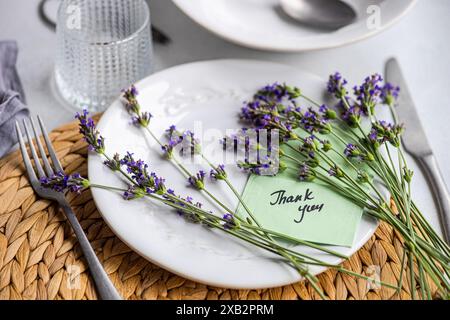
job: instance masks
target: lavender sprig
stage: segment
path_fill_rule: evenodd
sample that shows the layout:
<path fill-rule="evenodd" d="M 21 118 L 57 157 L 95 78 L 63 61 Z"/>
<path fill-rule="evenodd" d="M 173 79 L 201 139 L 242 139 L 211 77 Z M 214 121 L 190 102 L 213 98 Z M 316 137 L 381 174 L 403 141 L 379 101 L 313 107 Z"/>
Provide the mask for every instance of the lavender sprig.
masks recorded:
<path fill-rule="evenodd" d="M 217 166 L 213 169 L 211 169 L 210 173 L 210 177 L 216 180 L 226 180 L 227 178 L 227 174 L 225 170 L 225 166 L 222 164 Z"/>
<path fill-rule="evenodd" d="M 381 98 L 383 103 L 390 106 L 393 106 L 396 100 L 398 99 L 400 91 L 400 87 L 399 86 L 395 86 L 390 83 L 386 83 L 383 87 L 381 91 L 380 98 Z"/>
<path fill-rule="evenodd" d="M 316 179 L 316 175 L 315 171 L 311 168 L 311 166 L 306 163 L 303 163 L 300 167 L 299 173 L 299 177 L 300 181 L 309 182 L 311 182 L 315 180 Z"/>
<path fill-rule="evenodd" d="M 199 190 L 203 190 L 205 187 L 204 178 L 205 180 L 206 173 L 202 170 L 201 170 L 194 175 L 193 175 L 188 178 L 188 181 L 191 186 Z"/>
<path fill-rule="evenodd" d="M 354 94 L 359 103 L 363 113 L 367 116 L 368 115 L 374 114 L 374 109 L 377 104 L 381 101 L 380 97 L 382 93 L 382 88 L 381 84 L 383 80 L 379 74 L 373 74 L 365 79 L 365 81 L 359 86 L 354 86 Z"/>
<path fill-rule="evenodd" d="M 370 214 L 387 222 L 403 235 L 408 246 L 410 266 L 417 262 L 422 271 L 419 278 L 422 288 L 426 286 L 423 273 L 427 273 L 433 280 L 434 284 L 444 291 L 450 289 L 450 283 L 438 270 L 440 265 L 450 262 L 450 249 L 430 226 L 411 199 L 410 185 L 413 172 L 408 167 L 402 150 L 400 138 L 404 127 L 398 123 L 393 107 L 400 91 L 398 87 L 388 83 L 383 84 L 381 76 L 377 74 L 367 77 L 361 85 L 354 87 L 352 98 L 346 88 L 347 82 L 338 72 L 330 76 L 327 88 L 329 93 L 338 99 L 337 107 L 343 111 L 339 119 L 329 107 L 320 105 L 302 94 L 299 96 L 317 107 L 318 111 L 311 108 L 300 108 L 296 101 L 275 102 L 269 99 L 263 100 L 258 97 L 247 103 L 241 111 L 241 118 L 257 129 L 279 129 L 282 142 L 306 159 L 302 162 L 290 155 L 280 152 L 281 156 L 286 157 L 296 164 L 300 163 L 299 179 L 306 182 L 317 178 L 335 188 L 345 196 L 362 204 L 368 203 Z M 385 184 L 393 196 L 393 200 L 400 213 L 395 213 L 373 182 L 374 176 Z M 395 125 L 377 119 L 375 115 L 376 107 L 381 104 L 388 105 L 394 114 Z M 329 141 L 316 139 L 315 133 L 330 134 L 339 140 L 339 145 L 333 145 Z M 351 172 L 341 167 L 326 153 L 331 151 L 341 157 L 349 167 Z M 398 151 L 398 167 L 394 163 L 387 142 Z M 304 139 L 294 132 L 297 128 L 311 134 Z M 300 142 L 299 148 L 294 148 L 287 143 L 292 140 Z M 362 124 L 365 120 L 370 121 L 371 127 L 369 133 Z M 385 146 L 386 156 L 378 151 L 381 145 Z M 339 179 L 344 185 L 334 184 L 331 179 Z M 371 172 L 361 168 L 360 163 L 365 163 Z M 376 196 L 367 192 L 363 185 L 364 183 Z M 445 268 L 446 277 L 450 277 L 450 268 Z M 338 150 L 343 145 L 344 151 Z M 320 171 L 327 173 L 324 176 Z"/>
<path fill-rule="evenodd" d="M 340 118 L 352 128 L 356 128 L 360 125 L 361 119 L 361 117 L 364 113 L 359 105 L 357 104 L 352 105 L 348 107 L 342 105 L 344 104 L 340 103 L 339 104 L 339 105 L 343 111 Z"/>
<path fill-rule="evenodd" d="M 327 115 L 332 116 L 332 111 L 328 109 L 325 112 L 325 117 L 321 117 L 318 112 L 317 112 L 310 107 L 303 115 L 300 120 L 301 126 L 307 131 L 311 133 L 318 132 L 322 134 L 327 134 L 331 132 L 331 127 L 328 120 L 329 119 Z M 324 109 L 322 106 L 322 112 Z"/>
<path fill-rule="evenodd" d="M 294 100 L 301 96 L 301 92 L 299 88 L 295 87 L 291 87 L 285 84 L 273 83 L 262 88 L 254 95 L 254 99 L 262 102 L 269 103 L 280 103 L 286 100 L 294 104 L 297 102 Z"/>
<path fill-rule="evenodd" d="M 153 116 L 148 112 L 142 112 L 140 105 L 137 99 L 139 93 L 136 87 L 133 85 L 128 89 L 123 91 L 123 97 L 126 101 L 125 107 L 129 114 L 131 115 L 132 123 L 137 126 L 147 127 L 150 123 L 150 121 Z"/>
<path fill-rule="evenodd" d="M 327 120 L 333 120 L 337 118 L 337 116 L 336 111 L 335 111 L 331 109 L 327 106 L 325 105 L 321 105 L 319 108 L 319 112 L 322 113 L 324 119 Z"/>
<path fill-rule="evenodd" d="M 385 121 L 378 121 L 372 123 L 372 127 L 370 132 L 368 136 L 370 142 L 377 148 L 387 142 L 391 143 L 395 147 L 400 147 L 400 139 L 402 132 L 403 134 L 404 129 L 403 125 L 392 124 Z"/>
<path fill-rule="evenodd" d="M 347 80 L 343 78 L 341 74 L 337 72 L 332 75 L 329 76 L 329 78 L 327 86 L 328 92 L 333 95 L 337 98 L 340 99 L 345 97 L 348 93 L 348 92 L 345 86 L 348 84 Z"/>
<path fill-rule="evenodd" d="M 88 145 L 89 150 L 94 151 L 100 154 L 104 153 L 105 149 L 104 143 L 104 139 L 99 133 L 92 118 L 90 118 L 87 109 L 84 109 L 81 114 L 79 113 L 76 114 L 75 118 L 79 120 L 79 131 L 83 136 Z"/>
<path fill-rule="evenodd" d="M 41 178 L 40 181 L 41 185 L 45 188 L 51 189 L 57 192 L 63 193 L 67 191 L 76 193 L 80 193 L 83 189 L 88 188 L 90 185 L 88 180 L 83 178 L 77 173 L 70 175 L 65 174 L 61 172 L 55 174 L 48 178 L 46 177 Z"/>
<path fill-rule="evenodd" d="M 127 179 L 132 181 L 132 186 L 128 190 L 124 190 L 124 197 L 130 199 L 136 199 L 144 196 L 161 201 L 181 211 L 181 212 L 186 219 L 191 219 L 211 227 L 217 227 L 244 240 L 287 258 L 298 271 L 310 281 L 319 294 L 323 296 L 321 290 L 315 285 L 315 279 L 309 274 L 307 270 L 302 264 L 309 263 L 306 257 L 290 250 L 282 247 L 268 238 L 263 240 L 257 230 L 255 239 L 249 237 L 249 231 L 253 231 L 255 227 L 248 223 L 242 224 L 236 216 L 225 214 L 222 218 L 216 217 L 201 209 L 201 204 L 193 204 L 192 200 L 189 196 L 185 199 L 175 195 L 174 191 L 170 189 L 165 189 L 164 183 L 164 179 L 157 177 L 156 174 L 148 173 L 148 165 L 140 160 L 134 160 L 132 153 L 127 153 L 122 159 L 116 154 L 112 159 L 102 153 L 100 154 L 106 158 L 105 165 L 112 170 L 125 175 Z M 308 245 L 330 253 L 334 253 L 328 249 L 304 242 Z M 154 182 L 153 190 L 160 190 L 160 193 L 155 193 L 148 190 L 152 185 L 151 178 Z M 117 163 L 126 168 L 126 172 L 121 169 L 117 170 Z M 91 184 L 91 187 L 109 188 L 108 187 Z M 350 272 L 340 267 L 335 267 L 342 272 Z M 313 264 L 322 264 L 319 260 L 315 259 Z M 241 230 L 242 227 L 249 228 L 245 231 Z M 272 232 L 264 229 L 263 233 Z M 199 173 L 202 178 L 204 178 L 204 174 Z M 118 190 L 117 188 L 109 187 L 113 190 Z M 277 234 L 277 236 L 283 237 L 283 235 Z M 355 275 L 361 277 L 365 276 Z"/>
<path fill-rule="evenodd" d="M 340 178 L 344 177 L 344 174 L 341 168 L 336 164 L 332 166 L 334 167 L 329 168 L 328 173 L 330 177 L 335 177 Z"/>
<path fill-rule="evenodd" d="M 314 142 L 314 147 L 305 139 L 298 136 L 293 130 L 300 129 L 312 133 L 320 132 L 336 135 L 335 128 L 330 122 L 334 116 L 325 107 L 318 111 L 308 108 L 303 110 L 297 106 L 297 102 L 281 90 L 278 85 L 265 87 L 256 94 L 253 101 L 248 103 L 242 111 L 242 118 L 259 128 L 272 128 L 281 130 L 282 141 L 294 140 L 303 142 L 310 150 L 298 150 L 309 159 L 300 167 L 300 178 L 306 180 L 313 176 L 319 176 L 318 170 L 323 170 L 323 166 L 318 163 L 311 162 L 322 158 L 328 166 L 326 170 L 331 177 L 346 180 L 346 183 L 353 186 L 352 192 L 367 198 L 377 210 L 373 215 L 380 215 L 400 231 L 405 238 L 407 243 L 420 252 L 428 254 L 436 249 L 426 243 L 414 241 L 413 230 L 402 221 L 390 220 L 388 208 L 385 203 L 376 199 L 365 191 L 359 184 L 366 183 L 372 186 L 370 174 L 353 166 L 357 172 L 357 183 L 345 172 L 335 165 L 332 160 L 326 155 L 326 151 L 336 151 L 334 146 L 324 140 L 317 140 L 321 147 L 320 149 Z M 386 89 L 386 95 L 384 95 L 380 77 L 376 76 L 368 77 L 362 85 L 354 89 L 355 100 L 351 101 L 345 88 L 346 82 L 340 75 L 335 75 L 329 79 L 334 81 L 334 87 L 329 86 L 330 92 L 340 99 L 340 104 L 344 111 L 343 116 L 348 124 L 361 131 L 358 138 L 345 144 L 344 155 L 350 159 L 356 159 L 370 164 L 376 172 L 380 155 L 376 150 L 374 140 L 370 141 L 376 133 L 378 142 L 383 141 L 388 142 L 395 146 L 400 135 L 399 128 L 395 128 L 378 123 L 372 126 L 374 132 L 371 136 L 362 129 L 360 123 L 362 117 L 370 115 L 371 120 L 377 104 L 385 99 L 389 93 L 393 98 L 395 93 Z M 399 208 L 406 209 L 406 219 L 413 213 L 408 208 L 411 199 L 406 190 L 405 194 L 395 199 Z M 421 266 L 434 277 L 438 277 L 447 287 L 447 282 L 441 275 L 432 272 L 433 262 L 426 260 L 418 260 L 419 266 Z M 436 237 L 432 236 L 443 250 L 448 250 Z M 437 253 L 432 259 L 444 258 L 441 254 Z M 277 252 L 284 256 L 288 252 L 283 250 Z M 296 97 L 303 97 L 298 89 Z M 298 260 L 290 260 L 296 267 Z M 393 187 L 405 188 L 401 184 Z M 163 194 L 169 197 L 170 193 L 167 191 Z M 421 220 L 420 216 L 411 216 Z M 406 165 L 401 169 L 406 172 Z M 406 163 L 402 158 L 400 163 Z M 271 241 L 269 236 L 265 241 Z M 350 131 L 349 135 L 356 135 Z M 414 257 L 421 257 L 414 253 Z M 226 222 L 220 226 L 225 227 Z M 298 269 L 303 274 L 304 270 Z M 192 176 L 198 179 L 198 175 Z M 151 193 L 145 196 L 152 196 Z"/>
<path fill-rule="evenodd" d="M 223 225 L 225 229 L 231 230 L 239 228 L 239 223 L 232 214 L 231 214 L 228 213 L 223 216 L 223 220 L 225 220 L 225 222 Z"/>
<path fill-rule="evenodd" d="M 344 151 L 344 155 L 350 159 L 355 159 L 358 161 L 370 161 L 368 162 L 374 161 L 374 156 L 370 152 L 362 150 L 358 145 L 356 145 L 349 143 L 346 147 Z"/>
<path fill-rule="evenodd" d="M 237 164 L 238 167 L 243 170 L 243 171 L 252 173 L 257 175 L 261 175 L 269 170 L 274 172 L 276 171 L 272 169 L 273 165 L 269 163 L 251 163 L 243 161 L 239 161 Z"/>
<path fill-rule="evenodd" d="M 113 171 L 119 171 L 121 167 L 121 161 L 120 156 L 117 152 L 116 154 L 114 154 L 113 158 L 105 160 L 104 162 L 104 166 L 105 165 Z"/>

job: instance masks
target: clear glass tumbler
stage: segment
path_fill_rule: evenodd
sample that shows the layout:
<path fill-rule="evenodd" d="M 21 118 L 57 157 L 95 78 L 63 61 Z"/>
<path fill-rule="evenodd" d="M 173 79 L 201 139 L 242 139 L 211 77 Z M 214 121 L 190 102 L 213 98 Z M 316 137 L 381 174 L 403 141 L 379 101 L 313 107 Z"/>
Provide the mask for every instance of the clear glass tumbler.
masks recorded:
<path fill-rule="evenodd" d="M 57 53 L 55 71 L 55 81 L 61 95 L 70 105 L 79 108 L 86 108 L 91 111 L 102 111 L 116 98 L 120 95 L 120 91 L 151 73 L 152 57 L 152 44 L 150 24 L 150 13 L 147 3 L 143 0 L 63 0 L 59 8 L 57 23 Z"/>

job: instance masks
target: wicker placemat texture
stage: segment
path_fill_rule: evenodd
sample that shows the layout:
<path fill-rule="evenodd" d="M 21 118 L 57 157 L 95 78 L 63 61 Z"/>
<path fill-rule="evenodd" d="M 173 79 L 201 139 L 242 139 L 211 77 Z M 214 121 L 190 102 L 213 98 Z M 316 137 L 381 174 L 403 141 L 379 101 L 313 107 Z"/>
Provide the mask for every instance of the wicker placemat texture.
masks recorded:
<path fill-rule="evenodd" d="M 96 292 L 76 240 L 67 221 L 55 204 L 37 197 L 28 183 L 19 150 L 0 160 L 0 299 L 96 299 Z M 310 284 L 302 282 L 282 287 L 260 290 L 232 290 L 212 287 L 186 280 L 160 268 L 137 255 L 114 235 L 102 219 L 93 202 L 90 191 L 85 191 L 79 196 L 67 195 L 89 239 L 105 269 L 123 297 L 127 299 L 319 299 Z M 382 224 L 365 246 L 344 263 L 345 268 L 367 275 L 379 274 L 381 281 L 395 285 L 399 279 L 403 254 L 401 237 L 387 224 Z M 373 288 L 364 280 L 331 270 L 319 275 L 320 285 L 329 299 L 410 299 L 409 270 L 405 271 L 402 291 L 398 293 L 388 287 Z M 76 172 L 87 175 L 87 146 L 78 131 L 77 123 L 72 122 L 55 130 L 49 135 L 67 173 Z M 436 287 L 429 281 L 432 292 L 436 294 Z M 420 290 L 416 289 L 416 295 L 420 297 Z"/>

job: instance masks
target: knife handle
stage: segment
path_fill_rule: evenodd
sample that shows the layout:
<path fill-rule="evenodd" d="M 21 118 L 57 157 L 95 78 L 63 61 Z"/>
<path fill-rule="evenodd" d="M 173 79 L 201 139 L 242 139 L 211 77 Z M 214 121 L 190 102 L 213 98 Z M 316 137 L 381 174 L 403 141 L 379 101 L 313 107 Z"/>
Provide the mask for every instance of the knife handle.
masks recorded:
<path fill-rule="evenodd" d="M 437 205 L 444 238 L 448 245 L 450 242 L 450 196 L 442 175 L 438 166 L 435 156 L 432 154 L 417 158 L 420 166 L 421 166 L 429 184 Z"/>

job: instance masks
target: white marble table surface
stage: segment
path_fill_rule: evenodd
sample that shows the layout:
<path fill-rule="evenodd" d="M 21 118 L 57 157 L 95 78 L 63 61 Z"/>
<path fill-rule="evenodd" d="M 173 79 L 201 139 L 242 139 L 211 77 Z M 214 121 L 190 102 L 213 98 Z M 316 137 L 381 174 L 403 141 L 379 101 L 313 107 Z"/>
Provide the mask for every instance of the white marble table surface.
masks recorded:
<path fill-rule="evenodd" d="M 332 72 L 339 70 L 352 82 L 359 82 L 370 72 L 382 72 L 385 60 L 392 56 L 398 57 L 402 65 L 424 126 L 446 181 L 450 186 L 450 150 L 448 143 L 450 124 L 450 94 L 449 85 L 450 69 L 448 33 L 450 29 L 450 0 L 419 1 L 409 14 L 397 24 L 380 34 L 367 40 L 340 48 L 303 53 L 286 54 L 257 51 L 241 47 L 220 39 L 200 27 L 186 16 L 170 0 L 149 0 L 153 23 L 169 35 L 173 41 L 169 46 L 154 46 L 154 69 L 158 71 L 171 66 L 194 61 L 223 58 L 240 58 L 266 60 L 287 64 L 325 77 Z M 73 119 L 73 112 L 62 107 L 51 91 L 50 81 L 54 62 L 56 40 L 54 32 L 48 29 L 39 19 L 37 12 L 38 1 L 22 0 L 0 0 L 0 40 L 13 39 L 18 41 L 20 49 L 18 68 L 32 113 L 41 115 L 50 129 Z M 421 207 L 426 211 L 434 225 L 438 224 L 432 198 L 423 177 L 417 168 L 413 191 L 414 195 Z"/>

